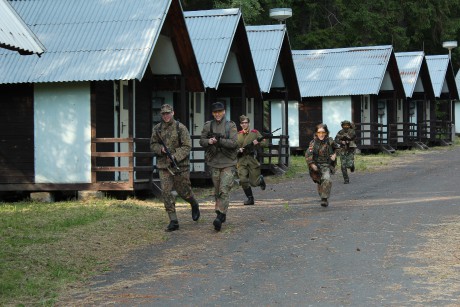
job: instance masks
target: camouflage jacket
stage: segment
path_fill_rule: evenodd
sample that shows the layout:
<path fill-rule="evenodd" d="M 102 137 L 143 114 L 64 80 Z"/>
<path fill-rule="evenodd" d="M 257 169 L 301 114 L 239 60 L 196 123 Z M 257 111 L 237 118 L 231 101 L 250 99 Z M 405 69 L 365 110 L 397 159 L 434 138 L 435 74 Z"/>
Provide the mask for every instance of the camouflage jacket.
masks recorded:
<path fill-rule="evenodd" d="M 189 132 L 185 125 L 173 119 L 168 123 L 162 121 L 153 127 L 150 143 L 150 150 L 155 153 L 157 157 L 157 168 L 164 169 L 168 167 L 169 163 L 166 154 L 161 152 L 161 146 L 155 131 L 158 131 L 162 139 L 172 154 L 175 158 L 178 165 L 181 170 L 188 170 L 190 163 L 189 155 L 191 150 L 192 144 Z M 178 126 L 179 131 L 176 130 Z"/>
<path fill-rule="evenodd" d="M 345 131 L 345 129 L 341 129 L 337 134 L 335 138 L 335 142 L 340 145 L 342 145 L 341 142 L 343 140 L 349 140 L 348 147 L 349 148 L 353 148 L 357 147 L 355 142 L 356 136 L 355 130 L 351 128 L 350 128 Z"/>
<path fill-rule="evenodd" d="M 205 150 L 205 159 L 209 166 L 219 168 L 223 168 L 236 165 L 237 159 L 237 129 L 235 124 L 233 121 L 229 121 L 223 120 L 219 122 L 212 120 L 207 122 L 206 122 L 201 133 L 200 144 Z M 210 135 L 211 131 L 216 134 L 220 134 L 222 136 L 216 144 L 209 144 Z M 226 125 L 228 125 L 228 130 L 227 132 Z"/>
<path fill-rule="evenodd" d="M 305 157 L 307 164 L 309 165 L 313 163 L 320 164 L 329 164 L 335 167 L 336 161 L 331 161 L 330 156 L 337 150 L 338 146 L 335 142 L 331 137 L 327 137 L 322 141 L 316 137 L 310 142 L 309 147 L 306 152 Z"/>

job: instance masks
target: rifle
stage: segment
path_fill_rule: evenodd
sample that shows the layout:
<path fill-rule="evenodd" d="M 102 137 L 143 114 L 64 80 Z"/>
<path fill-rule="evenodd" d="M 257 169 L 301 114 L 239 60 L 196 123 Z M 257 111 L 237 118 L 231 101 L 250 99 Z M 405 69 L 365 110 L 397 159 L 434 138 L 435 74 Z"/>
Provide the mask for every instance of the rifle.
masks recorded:
<path fill-rule="evenodd" d="M 274 133 L 282 128 L 279 128 L 269 133 L 262 133 L 262 136 L 257 138 L 257 142 L 261 142 L 264 139 L 272 137 L 273 133 Z M 252 151 L 254 146 L 253 142 L 251 142 L 242 147 L 243 148 L 243 152 L 250 151 Z M 240 156 L 244 154 L 243 153 L 239 153 Z"/>
<path fill-rule="evenodd" d="M 156 135 L 158 139 L 159 144 L 163 146 L 167 156 L 171 162 L 170 161 L 170 166 L 176 170 L 177 171 L 179 171 L 180 170 L 175 159 L 168 148 L 163 140 L 160 135 L 159 130 L 156 130 Z M 174 175 L 174 174 L 172 171 L 171 173 Z"/>
<path fill-rule="evenodd" d="M 345 135 L 341 137 L 340 140 L 339 146 L 344 149 L 347 150 L 349 149 L 349 144 L 351 140 L 349 136 L 347 135 Z M 343 144 L 340 142 L 345 141 L 345 144 Z"/>

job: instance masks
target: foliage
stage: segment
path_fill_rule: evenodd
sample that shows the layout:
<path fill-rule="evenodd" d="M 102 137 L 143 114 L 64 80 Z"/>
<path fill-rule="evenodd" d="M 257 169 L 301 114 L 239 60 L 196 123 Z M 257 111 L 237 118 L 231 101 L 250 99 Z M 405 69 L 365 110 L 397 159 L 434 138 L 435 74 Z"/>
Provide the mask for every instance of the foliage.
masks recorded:
<path fill-rule="evenodd" d="M 456 40 L 460 42 L 460 0 L 374 0 L 370 1 L 354 0 L 218 0 L 211 1 L 196 0 L 184 0 L 184 10 L 235 7 L 242 7 L 245 24 L 272 24 L 278 21 L 269 18 L 269 9 L 277 7 L 291 7 L 294 15 L 286 21 L 290 36 L 290 40 L 292 49 L 317 49 L 351 47 L 374 45 L 393 45 L 396 52 L 417 51 L 425 51 L 426 55 L 447 54 L 447 50 L 442 47 L 442 42 L 448 40 Z M 460 48 L 454 48 L 452 52 L 452 60 L 456 71 L 460 64 Z"/>

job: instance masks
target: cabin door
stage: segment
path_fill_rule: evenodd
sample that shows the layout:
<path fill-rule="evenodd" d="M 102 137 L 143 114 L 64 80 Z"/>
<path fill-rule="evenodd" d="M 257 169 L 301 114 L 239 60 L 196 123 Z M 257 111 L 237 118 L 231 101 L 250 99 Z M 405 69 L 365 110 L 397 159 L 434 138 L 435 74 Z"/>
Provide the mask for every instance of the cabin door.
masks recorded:
<path fill-rule="evenodd" d="M 190 107 L 191 105 L 190 131 L 192 138 L 192 148 L 201 148 L 199 143 L 202 129 L 203 129 L 205 119 L 204 108 L 204 93 L 193 93 L 191 96 Z M 191 172 L 205 172 L 205 162 L 193 162 L 191 165 Z M 190 157 L 192 161 L 195 159 L 204 160 L 204 151 L 191 151 Z"/>
<path fill-rule="evenodd" d="M 119 111 L 118 132 L 119 138 L 129 138 L 129 94 L 128 81 L 124 80 L 120 82 L 119 107 Z M 129 163 L 128 157 L 118 157 L 118 166 L 123 167 L 128 167 Z M 118 144 L 118 152 L 129 152 L 129 143 L 123 142 Z M 129 178 L 129 172 L 118 172 L 117 176 L 117 180 L 122 181 L 127 181 Z"/>

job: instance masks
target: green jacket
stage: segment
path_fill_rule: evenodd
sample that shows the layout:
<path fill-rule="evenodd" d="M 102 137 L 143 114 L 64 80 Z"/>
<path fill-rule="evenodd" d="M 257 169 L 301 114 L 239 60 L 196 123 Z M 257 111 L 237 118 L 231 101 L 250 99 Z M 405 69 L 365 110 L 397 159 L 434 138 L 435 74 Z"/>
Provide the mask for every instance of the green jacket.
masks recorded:
<path fill-rule="evenodd" d="M 213 120 L 206 122 L 201 133 L 200 144 L 205 150 L 205 158 L 208 165 L 212 167 L 223 168 L 236 165 L 237 159 L 237 129 L 235 123 L 232 121 L 223 120 L 219 122 Z M 222 136 L 217 143 L 210 145 L 209 142 L 211 132 L 215 134 L 219 134 Z"/>

